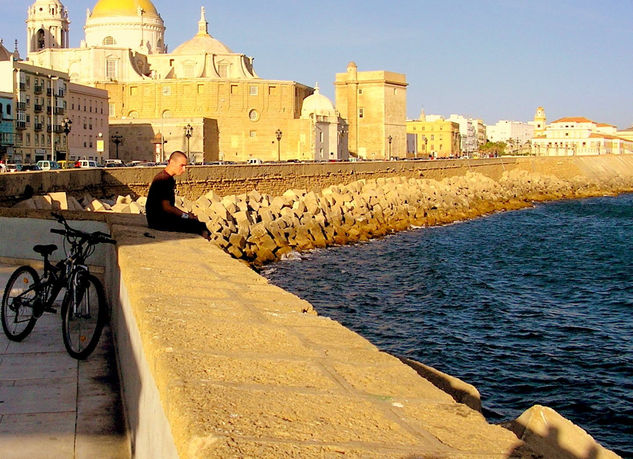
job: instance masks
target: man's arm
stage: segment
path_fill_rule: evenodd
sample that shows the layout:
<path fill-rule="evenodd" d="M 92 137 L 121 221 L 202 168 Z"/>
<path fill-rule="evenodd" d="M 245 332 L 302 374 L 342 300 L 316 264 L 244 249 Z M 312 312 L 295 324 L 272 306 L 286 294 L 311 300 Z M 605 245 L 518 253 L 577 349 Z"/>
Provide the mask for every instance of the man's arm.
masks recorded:
<path fill-rule="evenodd" d="M 188 213 L 181 210 L 174 206 L 172 206 L 168 200 L 162 200 L 161 202 L 163 211 L 169 214 L 173 215 L 182 219 L 185 213 L 189 216 L 183 218 L 188 218 L 197 219 L 196 215 L 190 212 Z"/>

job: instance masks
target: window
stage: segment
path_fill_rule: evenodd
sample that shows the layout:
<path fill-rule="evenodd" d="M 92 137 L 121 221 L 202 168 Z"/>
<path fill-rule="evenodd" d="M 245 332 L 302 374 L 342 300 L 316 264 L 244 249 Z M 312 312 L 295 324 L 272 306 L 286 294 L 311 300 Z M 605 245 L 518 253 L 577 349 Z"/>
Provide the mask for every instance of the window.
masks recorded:
<path fill-rule="evenodd" d="M 236 84 L 231 84 L 230 89 L 231 96 L 232 95 L 234 95 L 238 93 L 238 85 Z"/>
<path fill-rule="evenodd" d="M 363 89 L 359 89 L 358 92 L 359 95 L 363 94 Z"/>
<path fill-rule="evenodd" d="M 321 132 L 323 131 L 319 132 L 319 141 L 322 142 L 323 142 L 324 138 L 323 132 Z"/>
<path fill-rule="evenodd" d="M 249 95 L 253 96 L 257 96 L 258 94 L 258 86 L 252 85 L 250 86 L 249 87 Z"/>
<path fill-rule="evenodd" d="M 130 89 L 130 95 L 133 96 L 137 95 L 138 89 L 136 86 L 132 86 L 128 89 Z"/>
<path fill-rule="evenodd" d="M 162 91 L 163 96 L 171 96 L 171 87 L 169 86 L 163 86 Z"/>
<path fill-rule="evenodd" d="M 228 77 L 229 69 L 229 64 L 225 62 L 223 62 L 218 64 L 218 73 L 220 78 L 226 78 Z"/>
<path fill-rule="evenodd" d="M 203 94 L 204 89 L 204 85 L 202 84 L 198 84 L 197 87 L 197 93 L 199 94 Z"/>
<path fill-rule="evenodd" d="M 259 114 L 256 109 L 255 111 L 254 109 L 249 111 L 249 119 L 252 121 L 257 121 L 259 118 Z"/>
<path fill-rule="evenodd" d="M 116 112 L 115 108 L 115 104 L 113 103 L 109 103 L 109 112 L 110 116 L 114 117 Z"/>
<path fill-rule="evenodd" d="M 116 43 L 116 42 L 112 36 L 106 36 L 103 40 L 103 45 L 115 45 Z"/>
<path fill-rule="evenodd" d="M 112 80 L 114 80 L 118 79 L 118 60 L 115 58 L 110 58 L 106 59 L 106 77 Z"/>
<path fill-rule="evenodd" d="M 269 94 L 269 96 L 272 96 L 277 94 L 277 87 L 275 86 L 269 86 L 268 90 Z"/>
<path fill-rule="evenodd" d="M 255 138 L 256 136 L 256 131 L 252 130 L 251 129 L 250 133 L 249 133 L 251 138 Z"/>
<path fill-rule="evenodd" d="M 358 116 L 359 118 L 363 118 L 364 116 L 364 108 L 359 108 L 359 112 Z"/>

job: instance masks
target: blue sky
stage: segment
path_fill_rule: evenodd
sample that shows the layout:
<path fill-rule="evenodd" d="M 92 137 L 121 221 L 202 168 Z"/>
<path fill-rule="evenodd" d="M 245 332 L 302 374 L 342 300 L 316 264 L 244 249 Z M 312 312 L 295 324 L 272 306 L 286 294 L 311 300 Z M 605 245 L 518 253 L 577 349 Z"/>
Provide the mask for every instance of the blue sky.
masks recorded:
<path fill-rule="evenodd" d="M 322 0 L 318 2 L 291 0 L 243 0 L 239 2 L 216 0 L 153 0 L 167 27 L 166 40 L 171 50 L 196 34 L 201 5 L 206 7 L 210 33 L 234 51 L 255 57 L 255 70 L 261 78 L 292 80 L 312 86 L 318 81 L 322 93 L 334 100 L 333 82 L 336 73 L 345 71 L 348 62 L 354 60 L 360 70 L 388 70 L 406 74 L 408 83 L 407 111 L 410 118 L 416 118 L 423 107 L 428 115 L 458 113 L 483 119 L 488 125 L 502 119 L 527 121 L 532 119 L 537 106 L 544 105 L 549 121 L 568 116 L 580 116 L 626 128 L 633 125 L 633 28 L 629 25 L 633 14 L 633 0 L 604 0 L 600 2 L 581 0 L 456 0 L 450 1 L 420 0 Z M 12 50 L 14 39 L 18 38 L 20 52 L 24 58 L 26 5 L 32 2 L 2 0 L 4 15 L 0 29 L 6 47 Z M 94 6 L 96 0 L 61 0 L 71 13 L 71 46 L 77 46 L 83 37 L 86 9 Z"/>

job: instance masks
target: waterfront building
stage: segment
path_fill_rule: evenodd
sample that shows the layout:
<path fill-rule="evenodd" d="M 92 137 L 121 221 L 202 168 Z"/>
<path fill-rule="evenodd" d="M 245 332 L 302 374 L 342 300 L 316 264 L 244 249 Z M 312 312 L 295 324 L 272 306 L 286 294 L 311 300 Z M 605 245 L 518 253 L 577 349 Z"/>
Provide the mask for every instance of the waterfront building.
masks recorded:
<path fill-rule="evenodd" d="M 114 143 L 110 137 L 110 152 L 118 148 L 122 158 L 138 154 L 144 155 L 133 159 L 157 160 L 156 142 L 141 147 L 128 133 L 131 125 L 150 125 L 153 140 L 161 139 L 161 153 L 167 140 L 170 146 L 193 141 L 196 145 L 196 160 L 212 161 L 217 160 L 245 161 L 251 158 L 267 160 L 314 159 L 321 149 L 339 156 L 338 151 L 324 145 L 317 147 L 313 140 L 322 127 L 312 120 L 301 118 L 303 100 L 313 93 L 313 89 L 298 82 L 260 79 L 255 72 L 252 58 L 236 52 L 210 35 L 205 11 L 202 7 L 196 35 L 170 52 L 164 39 L 165 23 L 150 0 L 98 0 L 92 10 L 87 10 L 84 40 L 79 48 L 70 48 L 63 38 L 43 43 L 43 47 L 29 48 L 29 60 L 39 65 L 68 73 L 72 81 L 106 90 L 109 94 L 109 109 L 110 123 L 126 130 L 128 141 Z M 50 0 L 57 6 L 50 10 L 48 20 L 60 29 L 66 27 L 59 0 Z M 195 140 L 200 133 L 195 127 L 204 127 L 204 135 L 216 135 L 214 139 Z M 37 0 L 29 11 L 28 24 L 35 7 L 48 0 Z M 215 128 L 209 128 L 206 119 L 214 120 Z M 345 126 L 336 126 L 337 131 L 345 133 Z M 193 133 L 186 130 L 187 124 L 194 128 Z M 183 124 L 176 130 L 174 120 Z M 205 145 L 215 145 L 207 151 Z M 47 12 L 45 8 L 38 17 Z"/>
<path fill-rule="evenodd" d="M 596 122 L 583 117 L 566 117 L 557 120 L 546 126 L 543 134 L 534 136 L 532 140 L 532 153 L 539 156 L 562 156 L 616 154 L 633 154 L 633 141 L 619 135 L 616 126 Z"/>
<path fill-rule="evenodd" d="M 66 108 L 68 77 L 65 73 L 31 65 L 11 58 L 0 62 L 0 91 L 12 94 L 15 113 L 13 117 L 14 123 L 13 150 L 8 159 L 12 162 L 23 162 L 27 163 L 45 159 L 57 160 L 66 158 L 66 138 L 62 127 Z"/>
<path fill-rule="evenodd" d="M 633 125 L 627 129 L 625 129 L 617 131 L 617 135 L 627 140 L 633 141 Z"/>
<path fill-rule="evenodd" d="M 402 158 L 406 157 L 406 90 L 407 86 L 406 75 L 387 71 L 359 71 L 355 62 L 349 62 L 346 73 L 337 73 L 335 83 L 335 102 L 342 118 L 347 125 L 348 147 L 351 156 L 366 159 L 389 159 L 398 157 Z"/>
<path fill-rule="evenodd" d="M 456 122 L 460 128 L 462 154 L 466 156 L 472 157 L 478 154 L 479 147 L 486 143 L 486 127 L 482 120 L 463 116 L 458 114 L 451 114 L 448 118 L 449 121 Z"/>
<path fill-rule="evenodd" d="M 525 122 L 504 120 L 500 120 L 494 125 L 487 125 L 486 130 L 487 140 L 491 142 L 507 142 L 511 140 L 518 145 L 522 145 L 530 141 L 534 134 L 534 125 Z"/>
<path fill-rule="evenodd" d="M 94 160 L 101 163 L 110 157 L 109 143 L 108 94 L 105 90 L 69 82 L 68 91 L 66 116 L 72 123 L 68 138 L 70 160 L 77 160 L 81 159 Z"/>
<path fill-rule="evenodd" d="M 14 134 L 14 128 L 13 115 L 15 111 L 13 103 L 13 93 L 10 92 L 0 91 L 0 161 L 8 162 L 9 158 L 13 156 Z"/>
<path fill-rule="evenodd" d="M 407 120 L 406 125 L 406 131 L 408 135 L 413 134 L 415 139 L 410 147 L 408 147 L 408 157 L 421 158 L 440 158 L 459 157 L 461 152 L 461 143 L 460 127 L 458 123 L 447 120 L 440 116 L 426 115 L 422 112 L 418 120 Z"/>

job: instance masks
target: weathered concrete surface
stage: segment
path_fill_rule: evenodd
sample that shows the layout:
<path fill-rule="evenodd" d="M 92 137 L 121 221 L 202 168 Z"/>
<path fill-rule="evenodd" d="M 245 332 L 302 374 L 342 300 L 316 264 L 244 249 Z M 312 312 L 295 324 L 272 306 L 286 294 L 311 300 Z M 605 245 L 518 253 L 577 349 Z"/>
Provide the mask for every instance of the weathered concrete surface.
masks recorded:
<path fill-rule="evenodd" d="M 116 359 L 109 327 L 105 328 L 98 347 L 86 361 L 78 361 L 68 356 L 62 341 L 60 315 L 45 314 L 37 323 L 30 335 L 21 343 L 10 342 L 0 331 L 0 458 L 26 458 L 63 457 L 88 458 L 102 457 L 121 458 L 130 457 L 129 441 L 123 416 L 116 363 Z M 1 265 L 0 270 L 0 291 L 2 291 L 15 266 Z"/>
<path fill-rule="evenodd" d="M 574 425 L 568 420 L 549 407 L 536 405 L 527 410 L 507 426 L 516 433 L 518 437 L 529 443 L 533 451 L 545 458 L 558 459 L 593 458 L 598 459 L 614 459 L 619 457 L 618 455 L 600 445 L 584 430 Z"/>
<path fill-rule="evenodd" d="M 202 239 L 153 231 L 154 240 L 144 236 L 145 228 L 114 226 L 113 233 L 118 242 L 119 266 L 141 336 L 144 354 L 153 373 L 180 457 L 282 457 L 287 456 L 312 457 L 344 454 L 365 457 L 503 457 L 522 453 L 522 443 L 509 430 L 488 424 L 478 412 L 458 403 L 407 366 L 334 321 L 317 315 L 308 303 L 272 285 L 243 264 Z"/>

